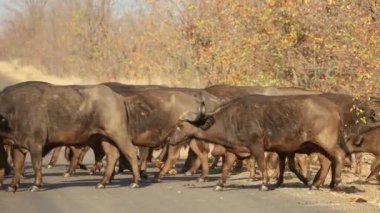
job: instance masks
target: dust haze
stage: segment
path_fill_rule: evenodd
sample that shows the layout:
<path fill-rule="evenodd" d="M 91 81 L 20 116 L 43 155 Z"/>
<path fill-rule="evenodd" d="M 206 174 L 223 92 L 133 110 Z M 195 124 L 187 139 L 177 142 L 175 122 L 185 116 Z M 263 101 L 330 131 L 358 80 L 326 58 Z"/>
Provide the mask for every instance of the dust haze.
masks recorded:
<path fill-rule="evenodd" d="M 21 65 L 18 61 L 0 61 L 0 90 L 10 85 L 26 81 L 42 81 L 47 82 L 58 85 L 86 84 L 97 84 L 101 83 L 106 82 L 106 80 L 102 81 L 102 80 L 86 77 L 81 78 L 68 75 L 57 76 L 49 74 L 45 71 L 45 72 L 32 66 Z M 117 82 L 128 84 L 149 84 L 148 80 L 144 79 L 134 79 L 118 78 Z M 154 82 L 156 84 L 166 84 L 160 78 L 156 78 Z"/>

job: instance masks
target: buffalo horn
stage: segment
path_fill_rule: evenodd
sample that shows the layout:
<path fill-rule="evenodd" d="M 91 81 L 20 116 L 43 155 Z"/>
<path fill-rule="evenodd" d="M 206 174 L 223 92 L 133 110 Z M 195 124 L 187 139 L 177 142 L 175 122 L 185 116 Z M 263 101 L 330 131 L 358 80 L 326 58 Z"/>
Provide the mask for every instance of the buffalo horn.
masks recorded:
<path fill-rule="evenodd" d="M 181 115 L 179 119 L 182 121 L 186 121 L 193 122 L 197 121 L 199 117 L 199 114 L 198 113 L 190 112 L 186 112 L 182 115 Z"/>
<path fill-rule="evenodd" d="M 193 112 L 186 112 L 182 115 L 181 115 L 179 119 L 183 121 L 194 122 L 192 123 L 199 121 L 199 120 L 204 118 L 205 116 L 205 106 L 204 102 L 200 102 L 202 103 L 199 105 L 198 111 L 197 113 Z"/>
<path fill-rule="evenodd" d="M 202 101 L 199 107 L 199 118 L 197 119 L 201 119 L 205 117 L 206 110 L 205 105 L 206 104 Z"/>

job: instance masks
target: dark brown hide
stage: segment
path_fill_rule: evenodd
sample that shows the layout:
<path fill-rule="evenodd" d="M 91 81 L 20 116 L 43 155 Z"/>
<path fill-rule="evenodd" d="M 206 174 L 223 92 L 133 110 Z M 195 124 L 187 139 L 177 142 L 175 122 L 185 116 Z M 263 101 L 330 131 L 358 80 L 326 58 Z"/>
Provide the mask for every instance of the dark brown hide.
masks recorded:
<path fill-rule="evenodd" d="M 175 144 L 192 137 L 200 139 L 225 146 L 230 151 L 238 155 L 248 149 L 255 156 L 264 175 L 264 180 L 263 185 L 267 185 L 267 177 L 264 158 L 264 150 L 282 153 L 290 153 L 299 151 L 308 153 L 320 151 L 333 161 L 334 170 L 333 174 L 338 176 L 332 178 L 331 186 L 335 186 L 336 181 L 340 179 L 340 169 L 344 153 L 339 147 L 337 142 L 340 125 L 340 118 L 339 111 L 336 105 L 325 99 L 317 96 L 284 96 L 278 97 L 256 96 L 247 96 L 242 98 L 236 99 L 218 108 L 215 112 L 206 115 L 204 123 L 208 120 L 214 120 L 215 123 L 208 129 L 197 128 L 189 123 L 185 122 L 180 123 L 173 135 L 170 137 L 171 143 Z"/>

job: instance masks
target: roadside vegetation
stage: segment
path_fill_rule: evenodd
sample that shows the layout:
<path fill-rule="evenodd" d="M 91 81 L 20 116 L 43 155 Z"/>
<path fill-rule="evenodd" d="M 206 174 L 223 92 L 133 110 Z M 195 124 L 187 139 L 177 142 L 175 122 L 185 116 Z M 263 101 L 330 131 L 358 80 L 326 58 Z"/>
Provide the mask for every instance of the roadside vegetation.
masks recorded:
<path fill-rule="evenodd" d="M 6 3 L 7 13 L 1 24 L 0 45 L 0 60 L 16 60 L 25 65 L 31 65 L 47 73 L 58 77 L 71 76 L 83 79 L 94 79 L 98 81 L 117 81 L 121 79 L 131 82 L 150 84 L 166 84 L 176 86 L 199 87 L 215 84 L 278 86 L 294 86 L 327 91 L 331 90 L 356 94 L 379 94 L 380 82 L 380 2 L 376 0 L 276 0 L 178 0 L 158 1 L 78 0 L 13 0 Z"/>

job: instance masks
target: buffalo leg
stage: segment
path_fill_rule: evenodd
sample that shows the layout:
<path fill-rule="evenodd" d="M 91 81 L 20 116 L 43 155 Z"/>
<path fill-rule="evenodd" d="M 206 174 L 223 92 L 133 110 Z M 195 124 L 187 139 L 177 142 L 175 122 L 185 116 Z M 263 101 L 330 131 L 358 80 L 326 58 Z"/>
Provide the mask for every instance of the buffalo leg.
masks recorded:
<path fill-rule="evenodd" d="M 371 171 L 370 175 L 366 178 L 367 181 L 371 178 L 375 176 L 379 177 L 378 176 L 378 174 L 380 170 L 380 157 L 377 157 L 373 162 L 371 165 Z"/>
<path fill-rule="evenodd" d="M 91 175 L 95 174 L 98 170 L 100 172 L 103 165 L 102 160 L 105 155 L 104 150 L 103 151 L 101 143 L 94 143 L 91 147 L 93 151 L 95 160 L 94 164 L 91 169 L 89 173 Z"/>
<path fill-rule="evenodd" d="M 354 158 L 352 159 L 355 159 L 355 163 L 353 167 L 353 169 L 356 175 L 361 175 L 362 171 L 362 167 L 363 155 L 362 153 L 356 153 Z"/>
<path fill-rule="evenodd" d="M 214 159 L 211 166 L 210 165 L 210 169 L 212 169 L 212 170 L 216 168 L 221 157 L 222 156 L 214 156 Z"/>
<path fill-rule="evenodd" d="M 269 178 L 267 169 L 266 164 L 265 154 L 264 150 L 263 146 L 264 147 L 262 142 L 260 142 L 253 145 L 250 148 L 251 154 L 255 157 L 258 164 L 259 169 L 262 173 L 263 179 L 262 184 L 259 190 L 266 191 L 268 190 L 268 186 Z"/>
<path fill-rule="evenodd" d="M 139 147 L 140 159 L 140 174 L 142 178 L 147 179 L 148 177 L 147 172 L 146 174 L 147 164 L 148 160 L 151 155 L 151 148 L 147 147 Z"/>
<path fill-rule="evenodd" d="M 204 143 L 204 142 L 193 139 L 190 143 L 190 147 L 195 153 L 199 158 L 201 163 L 202 168 L 202 172 L 200 177 L 197 181 L 202 182 L 207 181 L 209 173 L 208 156 L 208 144 Z"/>
<path fill-rule="evenodd" d="M 195 161 L 196 161 L 198 157 L 197 156 L 191 148 L 188 149 L 188 154 L 185 162 L 183 168 L 182 166 L 181 172 L 185 173 L 186 172 L 192 169 L 192 165 L 193 166 Z"/>
<path fill-rule="evenodd" d="M 181 145 L 170 145 L 168 148 L 168 154 L 167 158 L 163 167 L 158 174 L 157 174 L 155 178 L 157 182 L 160 182 L 162 177 L 167 173 L 178 158 L 180 153 Z"/>
<path fill-rule="evenodd" d="M 4 167 L 0 167 L 0 187 L 2 187 L 5 176 L 5 168 Z"/>
<path fill-rule="evenodd" d="M 330 188 L 333 188 L 337 186 L 341 181 L 341 172 L 343 168 L 343 165 L 345 154 L 342 149 L 335 149 L 335 154 L 334 152 L 331 156 L 331 158 L 332 176 L 330 185 Z"/>
<path fill-rule="evenodd" d="M 79 156 L 78 163 L 80 169 L 87 170 L 87 168 L 83 163 L 84 158 L 87 153 L 88 152 L 90 148 L 89 146 L 86 146 L 82 148 Z"/>
<path fill-rule="evenodd" d="M 62 146 L 58 147 L 57 147 L 53 149 L 53 151 L 50 161 L 47 166 L 48 169 L 54 167 L 57 162 L 58 159 L 62 148 Z"/>
<path fill-rule="evenodd" d="M 119 157 L 119 153 L 117 148 L 112 144 L 106 141 L 102 141 L 101 143 L 104 151 L 106 155 L 107 163 L 106 169 L 102 179 L 100 183 L 98 184 L 97 184 L 96 188 L 103 188 L 108 184 L 109 184 L 112 179 L 113 179 L 115 166 L 116 162 Z"/>
<path fill-rule="evenodd" d="M 156 157 L 158 158 L 156 158 L 152 156 L 152 157 L 151 161 L 153 165 L 157 168 L 161 170 L 163 168 L 164 164 L 164 161 L 165 163 L 168 157 L 168 145 L 167 145 L 162 148 L 160 154 Z M 152 151 L 153 153 L 153 150 Z"/>
<path fill-rule="evenodd" d="M 280 186 L 283 184 L 284 176 L 286 161 L 286 154 L 284 153 L 278 153 L 279 159 L 279 174 L 278 179 L 276 184 L 278 188 Z"/>
<path fill-rule="evenodd" d="M 11 145 L 4 145 L 5 153 L 6 164 L 4 165 L 6 165 L 5 169 L 5 173 L 6 175 L 10 173 L 12 169 L 13 165 L 12 154 L 12 149 Z"/>
<path fill-rule="evenodd" d="M 320 163 L 320 168 L 314 178 L 313 183 L 311 187 L 311 189 L 319 189 L 321 185 L 323 185 L 324 182 L 330 168 L 331 164 L 330 160 L 324 155 L 322 154 L 318 154 L 318 158 Z"/>
<path fill-rule="evenodd" d="M 226 182 L 226 180 L 231 170 L 233 165 L 236 160 L 236 155 L 232 153 L 228 152 L 227 152 L 224 157 L 223 161 L 222 172 L 221 176 L 215 188 L 216 191 L 220 191 L 224 189 L 223 188 Z"/>
<path fill-rule="evenodd" d="M 22 150 L 17 149 L 13 149 L 13 154 L 12 154 L 14 169 L 14 175 L 10 185 L 8 188 L 8 191 L 11 192 L 15 192 L 19 186 L 20 180 L 24 166 L 25 156 L 26 154 L 21 151 Z"/>
<path fill-rule="evenodd" d="M 248 169 L 250 171 L 250 175 L 249 179 L 250 181 L 254 181 L 256 178 L 256 159 L 253 157 L 252 157 L 248 160 L 249 164 Z"/>
<path fill-rule="evenodd" d="M 8 163 L 7 160 L 7 154 L 4 146 L 0 144 L 0 187 L 2 186 L 5 176 L 6 170 L 5 172 Z"/>
<path fill-rule="evenodd" d="M 196 158 L 191 167 L 186 173 L 185 171 L 185 175 L 190 176 L 196 174 L 198 169 L 199 169 L 200 165 L 201 165 L 201 161 L 199 157 L 196 157 Z"/>
<path fill-rule="evenodd" d="M 290 171 L 292 171 L 303 184 L 307 186 L 308 185 L 307 172 L 307 168 L 306 170 L 306 176 L 304 176 L 305 172 L 304 174 L 302 174 L 297 170 L 295 160 L 295 154 L 293 153 L 289 154 L 288 155 L 288 164 Z M 301 167 L 300 168 L 301 170 Z"/>
<path fill-rule="evenodd" d="M 115 143 L 122 153 L 130 163 L 132 168 L 133 178 L 132 182 L 133 182 L 130 187 L 135 188 L 139 187 L 140 177 L 138 164 L 136 151 L 133 144 L 131 140 L 126 137 L 121 137 L 117 138 L 111 138 Z M 113 134 L 118 136 L 118 133 Z"/>
<path fill-rule="evenodd" d="M 235 172 L 240 172 L 242 170 L 243 164 L 242 160 L 238 159 L 234 162 L 236 162 L 234 169 Z"/>
<path fill-rule="evenodd" d="M 308 155 L 304 154 L 296 154 L 295 157 L 295 159 L 299 168 L 299 170 L 303 177 L 307 178 L 308 176 L 308 169 L 309 165 L 308 160 Z"/>
<path fill-rule="evenodd" d="M 157 155 L 157 159 L 163 162 L 164 160 L 165 162 L 168 156 L 168 153 L 169 145 L 167 145 L 163 147 L 159 155 L 158 157 Z"/>
<path fill-rule="evenodd" d="M 73 175 L 74 174 L 78 164 L 80 155 L 81 149 L 73 146 L 71 146 L 67 148 L 69 148 L 71 153 L 72 153 L 69 160 L 70 162 L 69 169 L 65 172 L 64 177 L 69 177 Z"/>
<path fill-rule="evenodd" d="M 120 173 L 124 171 L 126 169 L 132 171 L 132 168 L 130 163 L 124 156 L 120 156 L 118 163 L 119 165 L 118 173 Z M 141 171 L 140 174 L 141 176 Z"/>
<path fill-rule="evenodd" d="M 279 174 L 279 157 L 277 153 L 275 152 L 265 152 L 266 164 L 266 166 L 268 170 L 268 172 L 270 171 L 274 171 L 270 174 L 269 178 L 277 178 L 278 180 Z"/>
<path fill-rule="evenodd" d="M 29 189 L 28 191 L 32 192 L 39 191 L 42 184 L 42 147 L 40 146 L 31 146 L 29 152 L 30 150 L 30 155 L 33 168 L 35 175 L 35 179 L 33 184 Z"/>

